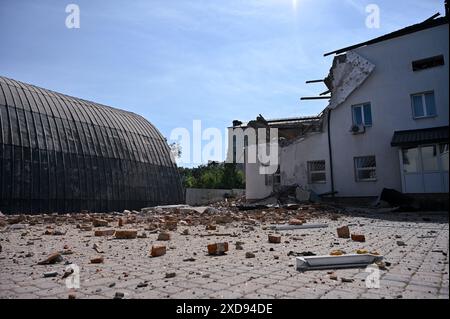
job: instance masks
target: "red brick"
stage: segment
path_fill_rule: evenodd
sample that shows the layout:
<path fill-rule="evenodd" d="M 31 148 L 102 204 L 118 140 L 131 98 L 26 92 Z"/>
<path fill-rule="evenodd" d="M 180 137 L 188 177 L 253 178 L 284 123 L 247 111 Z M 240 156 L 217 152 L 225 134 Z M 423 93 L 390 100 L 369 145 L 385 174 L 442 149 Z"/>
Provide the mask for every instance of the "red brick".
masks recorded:
<path fill-rule="evenodd" d="M 361 242 L 365 242 L 365 236 L 361 234 L 351 234 L 351 239 L 354 241 Z"/>
<path fill-rule="evenodd" d="M 101 219 L 93 219 L 92 223 L 94 227 L 107 227 L 108 225 L 108 221 Z"/>
<path fill-rule="evenodd" d="M 350 231 L 348 226 L 343 226 L 338 228 L 337 227 L 337 232 L 338 238 L 350 238 Z"/>
<path fill-rule="evenodd" d="M 116 230 L 115 233 L 115 238 L 120 239 L 133 239 L 137 237 L 137 230 L 133 230 L 131 229 L 129 230 Z"/>
<path fill-rule="evenodd" d="M 64 259 L 63 258 L 60 253 L 54 253 L 50 255 L 49 255 L 46 259 L 38 263 L 38 265 L 42 265 L 53 264 L 60 262 Z"/>
<path fill-rule="evenodd" d="M 164 245 L 153 245 L 151 249 L 151 256 L 154 257 L 162 256 L 162 255 L 166 254 L 166 246 Z"/>
<path fill-rule="evenodd" d="M 114 229 L 105 229 L 101 230 L 95 230 L 94 233 L 95 236 L 110 236 L 114 235 L 115 231 Z"/>
<path fill-rule="evenodd" d="M 269 243 L 281 243 L 281 236 L 279 235 L 268 235 L 268 239 Z"/>
<path fill-rule="evenodd" d="M 102 256 L 97 257 L 93 258 L 89 261 L 94 264 L 103 263 L 104 259 Z"/>
<path fill-rule="evenodd" d="M 289 220 L 289 225 L 302 225 L 304 223 L 303 220 L 298 219 L 294 218 L 293 218 Z"/>
<path fill-rule="evenodd" d="M 222 242 L 224 243 L 218 243 L 210 244 L 207 246 L 208 252 L 208 254 L 213 255 L 221 255 L 228 251 L 228 243 L 226 242 Z"/>

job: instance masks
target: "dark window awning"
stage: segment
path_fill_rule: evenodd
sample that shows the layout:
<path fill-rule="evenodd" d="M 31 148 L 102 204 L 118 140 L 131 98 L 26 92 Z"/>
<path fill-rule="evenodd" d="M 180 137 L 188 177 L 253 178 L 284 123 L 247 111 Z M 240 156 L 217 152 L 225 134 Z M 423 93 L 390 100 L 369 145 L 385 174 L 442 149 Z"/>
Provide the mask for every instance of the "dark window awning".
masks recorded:
<path fill-rule="evenodd" d="M 411 130 L 399 131 L 395 131 L 391 142 L 391 146 L 401 146 L 399 147 L 408 146 L 415 146 L 423 144 L 432 143 L 437 143 L 448 142 L 449 138 L 449 126 L 445 126 L 441 127 L 437 127 L 424 129 Z"/>

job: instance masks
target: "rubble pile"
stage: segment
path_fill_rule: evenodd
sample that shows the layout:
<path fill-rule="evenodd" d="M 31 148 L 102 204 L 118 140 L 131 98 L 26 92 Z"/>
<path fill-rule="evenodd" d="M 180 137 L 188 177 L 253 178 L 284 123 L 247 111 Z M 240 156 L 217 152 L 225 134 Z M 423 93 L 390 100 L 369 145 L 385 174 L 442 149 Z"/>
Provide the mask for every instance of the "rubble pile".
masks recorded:
<path fill-rule="evenodd" d="M 70 269 L 62 269 L 76 260 L 100 272 L 121 260 L 127 266 L 132 254 L 144 259 L 151 264 L 145 266 L 151 268 L 152 263 L 165 262 L 170 258 L 173 263 L 186 262 L 202 263 L 211 260 L 227 260 L 232 255 L 240 257 L 243 264 L 248 265 L 266 260 L 281 264 L 298 257 L 322 257 L 321 254 L 343 258 L 353 254 L 366 255 L 379 255 L 368 243 L 373 236 L 354 224 L 347 224 L 341 208 L 321 203 L 245 203 L 242 197 L 234 200 L 227 200 L 203 207 L 196 207 L 185 205 L 175 205 L 151 207 L 130 211 L 102 213 L 81 212 L 70 214 L 8 215 L 0 215 L 0 232 L 14 232 L 20 239 L 22 247 L 38 245 L 44 249 L 28 256 L 25 250 L 15 255 L 10 255 L 12 260 L 24 256 L 30 259 L 44 278 L 65 278 L 71 275 Z M 307 242 L 303 240 L 313 232 L 331 236 L 325 249 L 320 249 L 322 238 Z M 45 240 L 53 240 L 53 246 L 46 247 Z M 165 279 L 175 277 L 176 273 L 166 273 Z M 139 283 L 137 288 L 146 288 L 148 282 Z M 77 238 L 78 246 L 72 242 L 68 238 Z M 403 243 L 397 240 L 397 246 L 403 247 Z M 4 249 L 6 245 L 0 246 L 0 254 Z M 133 265 L 143 263 L 141 259 Z M 177 279 L 181 276 L 177 270 Z M 333 223 L 333 228 L 326 223 Z M 286 268 L 294 266 L 286 264 Z M 125 274 L 121 278 L 125 278 L 129 275 Z"/>

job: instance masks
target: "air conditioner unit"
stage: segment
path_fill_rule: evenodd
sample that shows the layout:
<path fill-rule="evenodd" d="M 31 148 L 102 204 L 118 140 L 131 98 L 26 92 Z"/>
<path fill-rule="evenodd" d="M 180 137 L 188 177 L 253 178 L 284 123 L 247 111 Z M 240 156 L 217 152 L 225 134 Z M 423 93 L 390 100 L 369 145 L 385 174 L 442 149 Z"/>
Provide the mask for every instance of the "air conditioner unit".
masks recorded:
<path fill-rule="evenodd" d="M 352 125 L 350 131 L 353 134 L 361 134 L 365 133 L 365 126 L 363 125 Z"/>

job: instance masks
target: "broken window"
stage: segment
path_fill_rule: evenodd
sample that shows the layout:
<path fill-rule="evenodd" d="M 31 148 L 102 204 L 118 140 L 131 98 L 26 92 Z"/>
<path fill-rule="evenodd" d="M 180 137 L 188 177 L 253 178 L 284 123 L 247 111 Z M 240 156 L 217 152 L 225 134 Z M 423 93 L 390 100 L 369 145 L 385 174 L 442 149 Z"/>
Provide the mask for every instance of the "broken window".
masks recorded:
<path fill-rule="evenodd" d="M 324 159 L 319 161 L 309 161 L 307 162 L 308 172 L 308 182 L 309 184 L 322 183 L 326 183 L 326 176 L 325 163 Z"/>
<path fill-rule="evenodd" d="M 411 97 L 413 116 L 415 119 L 420 118 L 435 116 L 436 112 L 435 99 L 434 92 L 424 92 L 426 93 L 412 94 Z"/>
<path fill-rule="evenodd" d="M 280 167 L 280 165 L 278 165 L 277 171 L 273 174 L 265 174 L 265 186 L 273 186 L 274 188 L 274 189 L 280 186 L 281 182 Z"/>
<path fill-rule="evenodd" d="M 274 188 L 278 188 L 281 184 L 280 166 L 279 164 L 276 172 L 273 176 L 273 184 Z"/>
<path fill-rule="evenodd" d="M 273 184 L 273 175 L 266 174 L 264 175 L 265 177 L 265 186 L 272 186 Z"/>
<path fill-rule="evenodd" d="M 377 177 L 376 176 L 376 161 L 375 156 L 364 156 L 362 157 L 354 157 L 355 171 L 356 182 L 367 181 L 376 181 Z"/>
<path fill-rule="evenodd" d="M 370 103 L 363 103 L 365 104 L 361 104 L 352 106 L 353 125 L 357 125 L 372 126 L 372 122 L 371 105 Z"/>
<path fill-rule="evenodd" d="M 443 55 L 438 55 L 440 56 L 436 56 L 419 60 L 413 61 L 412 64 L 413 71 L 417 71 L 435 67 L 440 66 L 445 64 Z"/>

